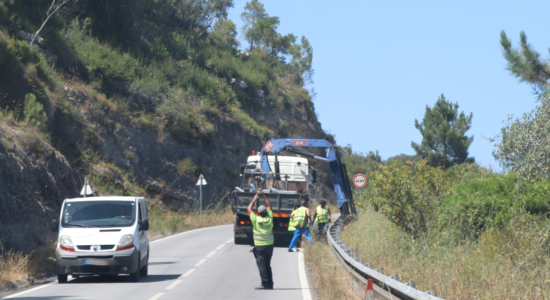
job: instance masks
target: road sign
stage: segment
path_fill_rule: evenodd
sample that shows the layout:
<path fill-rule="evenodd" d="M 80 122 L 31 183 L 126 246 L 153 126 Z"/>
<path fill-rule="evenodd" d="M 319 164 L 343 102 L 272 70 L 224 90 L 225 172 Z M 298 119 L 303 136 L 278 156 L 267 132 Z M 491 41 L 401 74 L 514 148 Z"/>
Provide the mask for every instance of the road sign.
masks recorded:
<path fill-rule="evenodd" d="M 367 179 L 365 175 L 361 174 L 358 174 L 354 176 L 353 181 L 354 186 L 361 189 L 361 188 L 365 187 L 367 183 Z"/>
<path fill-rule="evenodd" d="M 207 185 L 207 183 L 203 175 L 201 174 L 196 184 L 198 186 L 203 185 Z"/>
<path fill-rule="evenodd" d="M 202 219 L 202 186 L 207 184 L 207 183 L 203 175 L 201 173 L 200 175 L 196 185 L 199 186 L 200 186 L 200 216 Z"/>
<path fill-rule="evenodd" d="M 85 180 L 84 185 L 80 193 L 80 195 L 84 196 L 85 198 L 88 195 L 92 195 L 93 193 L 92 189 L 86 177 Z"/>

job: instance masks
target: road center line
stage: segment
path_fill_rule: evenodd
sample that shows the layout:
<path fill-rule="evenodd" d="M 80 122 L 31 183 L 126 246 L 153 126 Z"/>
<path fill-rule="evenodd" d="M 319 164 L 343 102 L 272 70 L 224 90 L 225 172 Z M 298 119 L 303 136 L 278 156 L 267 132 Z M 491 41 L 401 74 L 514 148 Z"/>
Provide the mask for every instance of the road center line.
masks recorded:
<path fill-rule="evenodd" d="M 230 243 L 234 241 L 234 239 L 231 239 L 226 242 L 226 243 Z"/>
<path fill-rule="evenodd" d="M 183 275 L 182 276 L 182 277 L 186 277 L 193 273 L 195 270 L 196 269 L 191 269 L 188 271 Z"/>
<path fill-rule="evenodd" d="M 55 282 L 52 283 L 44 285 L 34 288 L 30 289 L 26 291 L 22 292 L 12 295 L 3 298 L 6 299 L 20 296 L 21 295 L 25 294 L 41 289 L 51 285 L 55 283 Z"/>
<path fill-rule="evenodd" d="M 199 261 L 195 266 L 196 267 L 201 266 L 206 260 L 207 259 L 203 259 Z"/>
<path fill-rule="evenodd" d="M 219 246 L 215 249 L 218 250 L 219 250 L 225 246 L 225 244 L 223 244 Z"/>
<path fill-rule="evenodd" d="M 299 252 L 298 257 L 298 268 L 300 284 L 302 289 L 302 296 L 303 300 L 312 300 L 311 294 L 309 290 L 309 285 L 307 280 L 307 276 L 305 272 L 305 262 L 303 252 Z"/>
<path fill-rule="evenodd" d="M 206 257 L 209 258 L 215 254 L 216 252 L 217 251 L 213 251 L 209 253 Z"/>
<path fill-rule="evenodd" d="M 168 289 L 172 289 L 181 282 L 181 280 L 177 280 L 175 281 L 170 285 L 167 287 L 165 288 Z"/>
<path fill-rule="evenodd" d="M 151 300 L 156 300 L 163 296 L 165 294 L 163 293 L 159 293 L 154 296 L 148 299 Z"/>

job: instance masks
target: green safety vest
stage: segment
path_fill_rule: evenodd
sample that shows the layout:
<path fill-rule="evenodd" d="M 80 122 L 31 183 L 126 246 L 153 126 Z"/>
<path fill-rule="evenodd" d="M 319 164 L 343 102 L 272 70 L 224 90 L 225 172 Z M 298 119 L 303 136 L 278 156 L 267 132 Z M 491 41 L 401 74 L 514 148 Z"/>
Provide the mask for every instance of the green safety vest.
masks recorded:
<path fill-rule="evenodd" d="M 268 216 L 264 217 L 254 215 L 254 218 L 251 214 L 251 220 L 253 224 L 253 237 L 255 246 L 266 246 L 274 244 L 274 237 L 272 229 L 273 227 L 273 216 L 271 211 L 268 211 Z"/>
<path fill-rule="evenodd" d="M 308 227 L 308 223 L 306 211 L 307 207 L 300 207 L 294 211 L 294 217 L 291 222 L 290 226 L 296 227 L 300 226 L 305 228 Z"/>
<path fill-rule="evenodd" d="M 317 207 L 316 220 L 314 220 L 318 223 L 328 223 L 329 221 L 328 210 L 328 206 L 325 206 L 324 210 L 321 206 L 319 206 Z"/>

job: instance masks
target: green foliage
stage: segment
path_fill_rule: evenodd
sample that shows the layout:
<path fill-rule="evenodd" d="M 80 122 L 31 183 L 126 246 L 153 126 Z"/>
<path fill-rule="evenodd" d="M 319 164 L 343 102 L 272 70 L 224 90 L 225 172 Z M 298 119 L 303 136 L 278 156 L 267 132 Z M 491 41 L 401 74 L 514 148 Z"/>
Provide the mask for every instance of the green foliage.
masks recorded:
<path fill-rule="evenodd" d="M 473 158 L 468 157 L 468 149 L 473 140 L 473 137 L 468 137 L 464 134 L 470 129 L 472 120 L 472 112 L 468 117 L 462 112 L 458 116 L 458 104 L 447 101 L 442 93 L 433 108 L 426 106 L 426 112 L 422 124 L 415 120 L 415 127 L 421 132 L 423 139 L 421 145 L 411 142 L 411 145 L 418 155 L 427 160 L 431 166 L 442 166 L 446 168 L 450 167 L 455 164 L 460 164 L 466 162 L 473 162 Z"/>
<path fill-rule="evenodd" d="M 366 200 L 360 204 L 364 207 L 368 203 L 381 211 L 392 222 L 400 227 L 407 233 L 417 237 L 427 234 L 430 228 L 430 224 L 437 215 L 439 203 L 443 197 L 449 194 L 452 183 L 451 177 L 440 168 L 430 167 L 425 160 L 419 162 L 404 164 L 395 160 L 388 166 L 380 164 L 370 176 L 370 186 Z"/>
<path fill-rule="evenodd" d="M 212 38 L 218 41 L 219 44 L 229 48 L 236 48 L 239 44 L 236 37 L 237 33 L 236 25 L 230 20 L 219 19 L 214 25 L 212 31 Z"/>
<path fill-rule="evenodd" d="M 499 160 L 504 166 L 517 173 L 523 177 L 529 180 L 536 178 L 541 178 L 550 179 L 550 158 L 548 154 L 550 153 L 550 138 L 547 136 L 550 129 L 550 96 L 547 91 L 541 98 L 541 104 L 530 112 L 525 114 L 520 118 L 514 121 L 510 116 L 506 125 L 501 131 L 501 136 L 496 145 L 497 149 L 494 153 L 495 158 Z"/>
<path fill-rule="evenodd" d="M 313 79 L 314 71 L 312 68 L 313 54 L 313 49 L 311 45 L 305 36 L 302 36 L 301 45 L 297 44 L 292 44 L 289 48 L 289 54 L 292 55 L 292 59 L 290 65 L 297 71 L 298 75 L 303 77 L 304 81 L 308 83 L 313 83 Z"/>
<path fill-rule="evenodd" d="M 370 151 L 366 154 L 354 152 L 351 145 L 348 144 L 348 146 L 340 147 L 340 152 L 342 161 L 346 164 L 347 173 L 350 180 L 357 174 L 360 173 L 364 175 L 368 178 L 370 177 L 370 173 L 376 169 L 378 165 L 382 162 L 382 157 L 380 156 L 378 151 Z"/>
<path fill-rule="evenodd" d="M 230 108 L 232 117 L 233 117 L 244 131 L 254 136 L 258 137 L 262 139 L 267 139 L 271 132 L 267 127 L 261 126 L 256 123 L 252 118 L 235 106 Z"/>
<path fill-rule="evenodd" d="M 177 164 L 177 169 L 179 173 L 188 177 L 194 181 L 197 177 L 195 173 L 196 173 L 198 169 L 194 162 L 193 162 L 192 158 L 188 157 L 182 160 L 180 160 Z"/>
<path fill-rule="evenodd" d="M 45 130 L 47 123 L 47 117 L 43 109 L 43 105 L 36 101 L 36 96 L 32 93 L 25 96 L 23 115 L 23 122 L 28 125 L 34 127 L 38 128 L 42 130 Z"/>
<path fill-rule="evenodd" d="M 526 82 L 532 85 L 535 92 L 540 96 L 544 94 L 548 89 L 550 77 L 550 65 L 548 60 L 543 61 L 540 54 L 532 48 L 532 46 L 527 42 L 527 38 L 525 32 L 520 32 L 520 48 L 512 48 L 512 41 L 508 38 L 503 30 L 500 34 L 501 38 L 500 42 L 503 49 L 503 54 L 508 64 L 507 68 L 516 78 L 520 78 L 520 82 Z"/>
<path fill-rule="evenodd" d="M 438 222 L 447 228 L 452 223 L 453 235 L 460 240 L 466 236 L 476 240 L 481 233 L 492 227 L 500 228 L 509 222 L 513 217 L 526 213 L 534 215 L 547 215 L 550 211 L 550 182 L 543 180 L 538 182 L 525 180 L 517 177 L 513 172 L 505 176 L 492 173 L 484 178 L 474 178 L 462 182 L 453 187 L 451 194 L 442 201 L 442 212 Z"/>
<path fill-rule="evenodd" d="M 245 23 L 242 29 L 246 39 L 250 45 L 250 52 L 256 47 L 259 48 L 273 56 L 277 56 L 280 54 L 287 54 L 290 47 L 296 40 L 296 38 L 292 33 L 284 36 L 277 32 L 280 21 L 278 17 L 270 17 L 264 9 L 264 5 L 257 0 L 253 0 L 245 5 L 245 10 L 241 15 L 241 17 Z"/>

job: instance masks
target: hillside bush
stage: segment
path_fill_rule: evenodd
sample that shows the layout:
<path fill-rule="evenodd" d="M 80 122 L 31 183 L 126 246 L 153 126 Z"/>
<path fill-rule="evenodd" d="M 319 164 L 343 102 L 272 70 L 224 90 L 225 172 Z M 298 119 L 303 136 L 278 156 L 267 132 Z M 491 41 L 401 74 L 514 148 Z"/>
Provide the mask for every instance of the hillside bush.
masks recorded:
<path fill-rule="evenodd" d="M 361 204 L 365 207 L 370 204 L 385 214 L 390 221 L 399 226 L 406 232 L 414 236 L 419 237 L 428 233 L 432 222 L 438 215 L 439 204 L 444 196 L 448 195 L 453 182 L 451 176 L 440 167 L 435 168 L 428 165 L 426 160 L 404 164 L 398 161 L 393 161 L 388 165 L 379 164 L 370 177 L 370 187 L 366 198 Z"/>
<path fill-rule="evenodd" d="M 485 178 L 475 178 L 461 182 L 454 186 L 449 196 L 445 197 L 441 205 L 441 215 L 438 220 L 441 225 L 454 229 L 454 236 L 460 239 L 467 237 L 475 240 L 486 230 L 492 227 L 500 228 L 509 223 L 513 217 L 525 213 L 544 216 L 550 213 L 550 182 L 545 180 L 539 181 L 528 181 L 519 177 L 514 172 L 505 176 L 500 174 L 492 174 Z"/>

